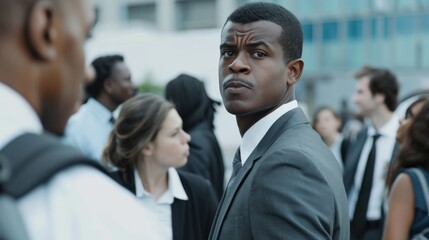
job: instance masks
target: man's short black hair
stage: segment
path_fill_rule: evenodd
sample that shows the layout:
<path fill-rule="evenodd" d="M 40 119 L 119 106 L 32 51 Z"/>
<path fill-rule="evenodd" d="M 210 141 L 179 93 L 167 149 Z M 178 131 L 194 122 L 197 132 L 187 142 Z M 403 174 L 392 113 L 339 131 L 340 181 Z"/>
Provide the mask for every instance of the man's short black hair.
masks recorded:
<path fill-rule="evenodd" d="M 258 2 L 256 3 L 249 3 L 240 7 L 230 14 L 225 23 L 225 24 L 229 21 L 240 24 L 246 24 L 261 21 L 270 21 L 282 27 L 282 35 L 279 41 L 283 49 L 284 58 L 286 63 L 296 59 L 301 58 L 303 42 L 303 34 L 300 22 L 295 15 L 283 7 L 277 4 L 271 3 Z"/>
<path fill-rule="evenodd" d="M 106 79 L 107 79 L 111 76 L 112 70 L 116 63 L 120 62 L 124 62 L 124 57 L 120 55 L 108 55 L 106 56 L 102 56 L 97 58 L 91 63 L 94 68 L 96 74 L 95 79 L 95 80 L 86 86 L 86 91 L 88 95 L 89 96 L 93 98 L 98 98 L 103 88 L 104 83 Z"/>

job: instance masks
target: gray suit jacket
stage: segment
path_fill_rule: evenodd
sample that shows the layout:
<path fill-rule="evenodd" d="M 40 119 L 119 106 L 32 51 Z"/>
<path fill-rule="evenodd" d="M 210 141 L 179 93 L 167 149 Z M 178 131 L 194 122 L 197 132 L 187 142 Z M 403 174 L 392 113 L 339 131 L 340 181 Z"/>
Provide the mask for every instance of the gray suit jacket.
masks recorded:
<path fill-rule="evenodd" d="M 340 167 L 334 156 L 322 141 L 320 137 L 311 127 L 301 109 L 294 109 L 284 115 L 276 121 L 246 161 L 233 184 L 225 193 L 218 208 L 210 234 L 209 239 L 304 239 L 308 240 L 313 239 L 349 239 L 349 222 L 346 196 L 342 180 Z"/>

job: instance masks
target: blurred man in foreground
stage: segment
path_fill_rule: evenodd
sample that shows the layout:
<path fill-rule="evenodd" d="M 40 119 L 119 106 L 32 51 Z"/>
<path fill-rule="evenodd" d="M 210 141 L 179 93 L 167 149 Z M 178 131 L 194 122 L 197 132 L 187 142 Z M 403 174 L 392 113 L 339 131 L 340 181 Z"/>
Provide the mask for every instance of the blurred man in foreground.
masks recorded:
<path fill-rule="evenodd" d="M 11 141 L 25 134 L 32 133 L 42 139 L 44 130 L 57 135 L 62 135 L 67 120 L 73 111 L 79 95 L 79 86 L 84 78 L 85 72 L 83 45 L 91 29 L 93 14 L 89 2 L 84 0 L 65 1 L 59 0 L 1 0 L 0 5 L 0 113 L 0 150 L 7 148 Z M 133 197 L 102 173 L 94 168 L 78 164 L 56 174 L 28 193 L 16 200 L 18 212 L 31 239 L 152 239 L 150 217 Z M 25 152 L 26 148 L 22 146 L 19 151 Z M 0 218 L 8 218 L 2 212 Z M 59 140 L 55 137 L 49 136 L 56 142 Z"/>

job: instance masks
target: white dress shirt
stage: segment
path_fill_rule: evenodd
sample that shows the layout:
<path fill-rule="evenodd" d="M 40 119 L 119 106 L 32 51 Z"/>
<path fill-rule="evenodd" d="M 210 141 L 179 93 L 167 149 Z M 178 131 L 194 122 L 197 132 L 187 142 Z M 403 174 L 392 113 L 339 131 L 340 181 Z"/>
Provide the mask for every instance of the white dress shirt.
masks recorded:
<path fill-rule="evenodd" d="M 396 141 L 396 133 L 399 126 L 399 120 L 396 115 L 392 115 L 391 119 L 377 132 L 381 135 L 376 142 L 376 155 L 374 169 L 373 182 L 368 205 L 367 216 L 367 220 L 379 220 L 381 217 L 381 209 L 384 201 L 385 185 L 386 176 L 388 171 Z M 361 153 L 355 176 L 354 184 L 350 190 L 350 194 L 348 199 L 349 203 L 349 210 L 350 218 L 352 219 L 356 205 L 368 157 L 370 151 L 373 143 L 373 137 L 376 133 L 375 128 L 371 125 L 368 129 L 367 138 Z"/>
<path fill-rule="evenodd" d="M 96 239 L 158 239 L 156 227 L 151 221 L 155 216 L 142 207 L 135 197 L 98 170 L 85 166 L 76 166 L 59 173 L 43 185 L 39 186 L 21 198 L 17 200 L 17 206 L 31 239 L 41 240 L 60 239 L 64 240 L 85 239 L 91 240 Z M 0 111 L 3 115 L 0 119 L 0 149 L 14 138 L 25 133 L 42 133 L 42 125 L 37 115 L 23 97 L 13 90 L 0 82 Z"/>
<path fill-rule="evenodd" d="M 113 115 L 109 110 L 96 100 L 91 98 L 83 105 L 82 105 L 76 113 L 70 117 L 65 130 L 64 142 L 73 146 L 80 150 L 84 154 L 93 158 L 101 161 L 101 155 L 113 126 L 113 125 L 110 121 Z"/>
<path fill-rule="evenodd" d="M 243 166 L 247 159 L 262 139 L 268 131 L 271 126 L 282 116 L 289 111 L 293 109 L 298 107 L 298 104 L 296 100 L 294 100 L 285 104 L 284 104 L 257 122 L 247 130 L 243 136 L 241 145 L 240 146 L 241 160 Z"/>
<path fill-rule="evenodd" d="M 161 238 L 159 239 L 172 240 L 173 238 L 172 219 L 171 204 L 173 204 L 175 198 L 180 199 L 185 201 L 189 199 L 188 198 L 176 169 L 172 168 L 169 168 L 168 173 L 168 188 L 166 192 L 157 200 L 148 192 L 145 190 L 138 173 L 136 169 L 134 169 L 134 175 L 136 190 L 136 196 L 143 204 L 144 208 L 148 211 L 152 213 L 155 218 L 151 219 L 152 223 L 159 227 L 156 229 L 158 230 L 157 235 Z"/>

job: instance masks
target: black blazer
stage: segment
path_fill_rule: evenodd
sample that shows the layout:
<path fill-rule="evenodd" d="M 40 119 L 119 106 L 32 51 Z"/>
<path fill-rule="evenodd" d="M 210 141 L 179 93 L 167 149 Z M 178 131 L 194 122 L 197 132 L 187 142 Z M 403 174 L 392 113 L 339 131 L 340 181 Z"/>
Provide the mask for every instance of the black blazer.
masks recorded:
<path fill-rule="evenodd" d="M 368 126 L 364 126 L 358 133 L 355 141 L 350 146 L 346 155 L 346 157 L 344 160 L 344 167 L 343 180 L 347 195 L 349 195 L 349 193 L 354 182 L 356 172 L 361 152 L 362 152 L 367 136 Z"/>
<path fill-rule="evenodd" d="M 171 205 L 172 215 L 173 240 L 199 240 L 208 239 L 210 229 L 215 213 L 217 205 L 217 199 L 210 183 L 206 179 L 191 173 L 179 172 L 179 176 L 185 191 L 188 197 L 187 201 L 180 200 L 175 198 L 173 204 Z M 136 193 L 134 181 L 134 174 L 132 169 L 125 171 L 117 171 L 112 173 L 113 178 L 120 184 L 134 194 Z"/>

